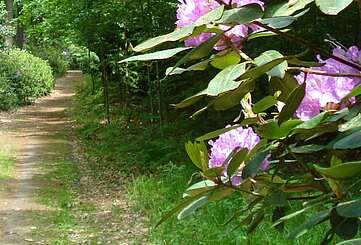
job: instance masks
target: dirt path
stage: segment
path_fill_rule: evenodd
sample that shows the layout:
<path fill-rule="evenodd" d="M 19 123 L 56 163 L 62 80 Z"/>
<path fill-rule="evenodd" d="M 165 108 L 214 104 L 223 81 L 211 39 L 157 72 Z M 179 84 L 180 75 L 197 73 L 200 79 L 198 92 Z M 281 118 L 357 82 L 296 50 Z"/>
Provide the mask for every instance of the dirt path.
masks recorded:
<path fill-rule="evenodd" d="M 65 130 L 71 126 L 69 119 L 64 111 L 71 104 L 71 98 L 74 94 L 75 85 L 82 79 L 81 73 L 74 71 L 70 71 L 66 76 L 58 80 L 55 88 L 49 96 L 39 99 L 34 105 L 25 107 L 21 109 L 16 113 L 10 116 L 0 117 L 0 146 L 10 148 L 15 151 L 17 156 L 15 169 L 14 173 L 8 183 L 0 183 L 4 187 L 0 193 L 0 245 L 13 244 L 25 244 L 32 243 L 31 236 L 32 231 L 40 228 L 34 226 L 33 213 L 46 215 L 50 210 L 36 202 L 36 193 L 42 184 L 37 177 L 42 174 L 40 162 L 61 157 L 56 150 L 58 144 L 64 144 L 64 141 L 58 139 L 57 134 Z"/>

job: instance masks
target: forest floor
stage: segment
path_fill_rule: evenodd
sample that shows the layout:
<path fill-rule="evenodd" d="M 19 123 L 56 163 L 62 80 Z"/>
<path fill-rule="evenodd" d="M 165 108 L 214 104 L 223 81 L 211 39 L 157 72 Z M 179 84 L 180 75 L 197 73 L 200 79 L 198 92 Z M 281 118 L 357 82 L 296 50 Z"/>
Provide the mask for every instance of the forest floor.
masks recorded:
<path fill-rule="evenodd" d="M 13 159 L 14 165 L 8 176 L 0 177 L 0 244 L 4 245 L 9 244 L 115 244 L 144 243 L 148 230 L 142 226 L 142 217 L 132 212 L 127 198 L 125 189 L 120 185 L 112 188 L 96 181 L 88 170 L 83 157 L 81 144 L 77 140 L 72 131 L 73 126 L 69 113 L 72 104 L 75 88 L 83 78 L 80 72 L 70 71 L 66 76 L 57 80 L 55 88 L 51 94 L 38 100 L 32 105 L 21 108 L 14 114 L 0 114 L 0 167 L 6 164 L 7 168 L 11 166 L 9 162 Z M 10 160 L 5 161 L 1 156 L 5 152 Z"/>

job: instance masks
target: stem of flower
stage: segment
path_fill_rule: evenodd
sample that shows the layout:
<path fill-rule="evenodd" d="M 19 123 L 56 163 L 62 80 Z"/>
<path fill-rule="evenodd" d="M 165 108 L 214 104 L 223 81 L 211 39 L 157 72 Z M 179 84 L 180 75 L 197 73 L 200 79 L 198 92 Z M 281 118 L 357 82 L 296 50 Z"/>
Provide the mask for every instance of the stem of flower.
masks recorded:
<path fill-rule="evenodd" d="M 319 75 L 323 76 L 338 77 L 356 77 L 361 78 L 361 72 L 360 74 L 352 73 L 331 73 L 323 71 L 308 69 L 310 68 L 296 67 L 288 67 L 287 71 L 300 71 L 305 73 Z"/>
<path fill-rule="evenodd" d="M 324 56 L 329 58 L 333 58 L 335 60 L 339 61 L 339 62 L 354 68 L 360 71 L 361 71 L 361 66 L 352 62 L 342 58 L 334 55 L 320 48 L 305 40 L 299 38 L 290 34 L 279 30 L 262 23 L 258 21 L 253 21 L 252 23 L 267 30 L 277 34 L 288 39 L 292 41 L 308 48 L 314 52 L 314 53 L 323 55 Z"/>

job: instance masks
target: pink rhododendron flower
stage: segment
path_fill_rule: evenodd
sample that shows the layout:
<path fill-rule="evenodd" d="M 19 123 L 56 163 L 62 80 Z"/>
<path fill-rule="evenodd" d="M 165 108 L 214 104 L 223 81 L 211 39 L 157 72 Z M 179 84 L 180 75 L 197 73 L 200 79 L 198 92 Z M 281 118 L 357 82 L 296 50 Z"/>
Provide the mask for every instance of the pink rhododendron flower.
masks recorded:
<path fill-rule="evenodd" d="M 361 78 L 353 77 L 336 77 L 308 74 L 306 82 L 306 94 L 300 106 L 296 111 L 295 115 L 302 120 L 307 120 L 317 115 L 325 107 L 327 103 L 340 103 L 343 97 L 347 95 L 354 87 L 361 83 Z M 331 58 L 324 60 L 318 57 L 319 61 L 326 64 L 321 67 L 313 67 L 312 70 L 317 70 L 332 73 L 361 73 L 358 70 Z M 333 55 L 343 58 L 358 64 L 361 64 L 361 51 L 355 45 L 347 50 L 343 50 L 340 46 L 333 50 Z M 302 73 L 296 77 L 299 83 L 303 83 L 305 77 L 304 73 Z M 350 99 L 350 103 L 355 103 L 354 99 Z"/>
<path fill-rule="evenodd" d="M 214 141 L 210 140 L 208 143 L 212 146 L 210 155 L 209 166 L 211 168 L 219 167 L 223 166 L 227 169 L 227 166 L 224 166 L 226 159 L 231 154 L 233 150 L 238 149 L 246 148 L 250 151 L 260 141 L 260 137 L 250 127 L 246 128 L 240 127 L 229 131 L 221 135 L 220 135 L 218 139 Z M 238 185 L 242 182 L 241 174 L 241 170 L 235 175 L 237 176 L 232 177 L 232 182 L 234 185 Z M 260 168 L 265 171 L 268 169 L 269 165 L 268 161 L 264 161 L 264 162 Z M 224 171 L 223 175 L 226 176 L 226 171 Z M 226 127 L 230 127 L 229 125 Z"/>
<path fill-rule="evenodd" d="M 214 9 L 215 9 L 221 5 L 215 0 L 179 0 L 177 12 L 177 20 L 176 24 L 179 28 L 187 26 L 194 23 L 202 16 Z M 255 27 L 252 25 L 238 25 L 233 28 L 225 33 L 225 36 L 237 47 L 241 47 L 241 42 L 248 34 L 249 30 L 255 30 Z M 190 38 L 185 41 L 185 46 L 198 46 L 202 43 L 210 38 L 216 34 L 212 33 L 203 33 L 195 37 Z M 259 4 L 263 9 L 264 3 L 259 0 L 232 0 L 232 6 L 237 7 L 244 6 L 250 4 Z M 224 37 L 215 48 L 219 50 L 223 49 L 228 46 L 227 42 Z M 220 25 L 220 29 L 225 30 L 229 29 L 231 26 L 224 25 Z M 224 4 L 230 4 L 230 0 L 223 0 Z"/>

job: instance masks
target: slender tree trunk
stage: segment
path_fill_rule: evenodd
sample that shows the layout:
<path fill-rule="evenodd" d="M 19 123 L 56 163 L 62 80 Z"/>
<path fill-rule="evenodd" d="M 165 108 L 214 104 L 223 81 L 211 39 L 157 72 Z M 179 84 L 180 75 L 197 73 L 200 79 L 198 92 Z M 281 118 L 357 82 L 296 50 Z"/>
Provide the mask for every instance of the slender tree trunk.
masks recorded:
<path fill-rule="evenodd" d="M 6 0 L 7 13 L 7 17 L 8 25 L 11 25 L 11 21 L 13 20 L 14 15 L 14 11 L 13 0 Z M 7 36 L 5 40 L 5 45 L 9 48 L 11 48 L 13 46 L 14 40 L 12 36 Z"/>
<path fill-rule="evenodd" d="M 25 30 L 24 26 L 20 23 L 18 21 L 16 28 L 16 30 L 15 43 L 18 48 L 22 49 L 24 45 L 25 39 Z M 16 17 L 19 17 L 22 11 L 23 7 L 23 6 L 21 3 L 17 2 L 16 5 L 16 9 L 14 12 L 16 12 L 16 14 L 14 13 L 15 18 Z"/>
<path fill-rule="evenodd" d="M 109 96 L 109 86 L 107 74 L 106 61 L 106 60 L 103 54 L 101 58 L 101 73 L 103 85 L 104 93 L 104 100 L 106 116 L 107 123 L 110 124 L 110 115 Z"/>

